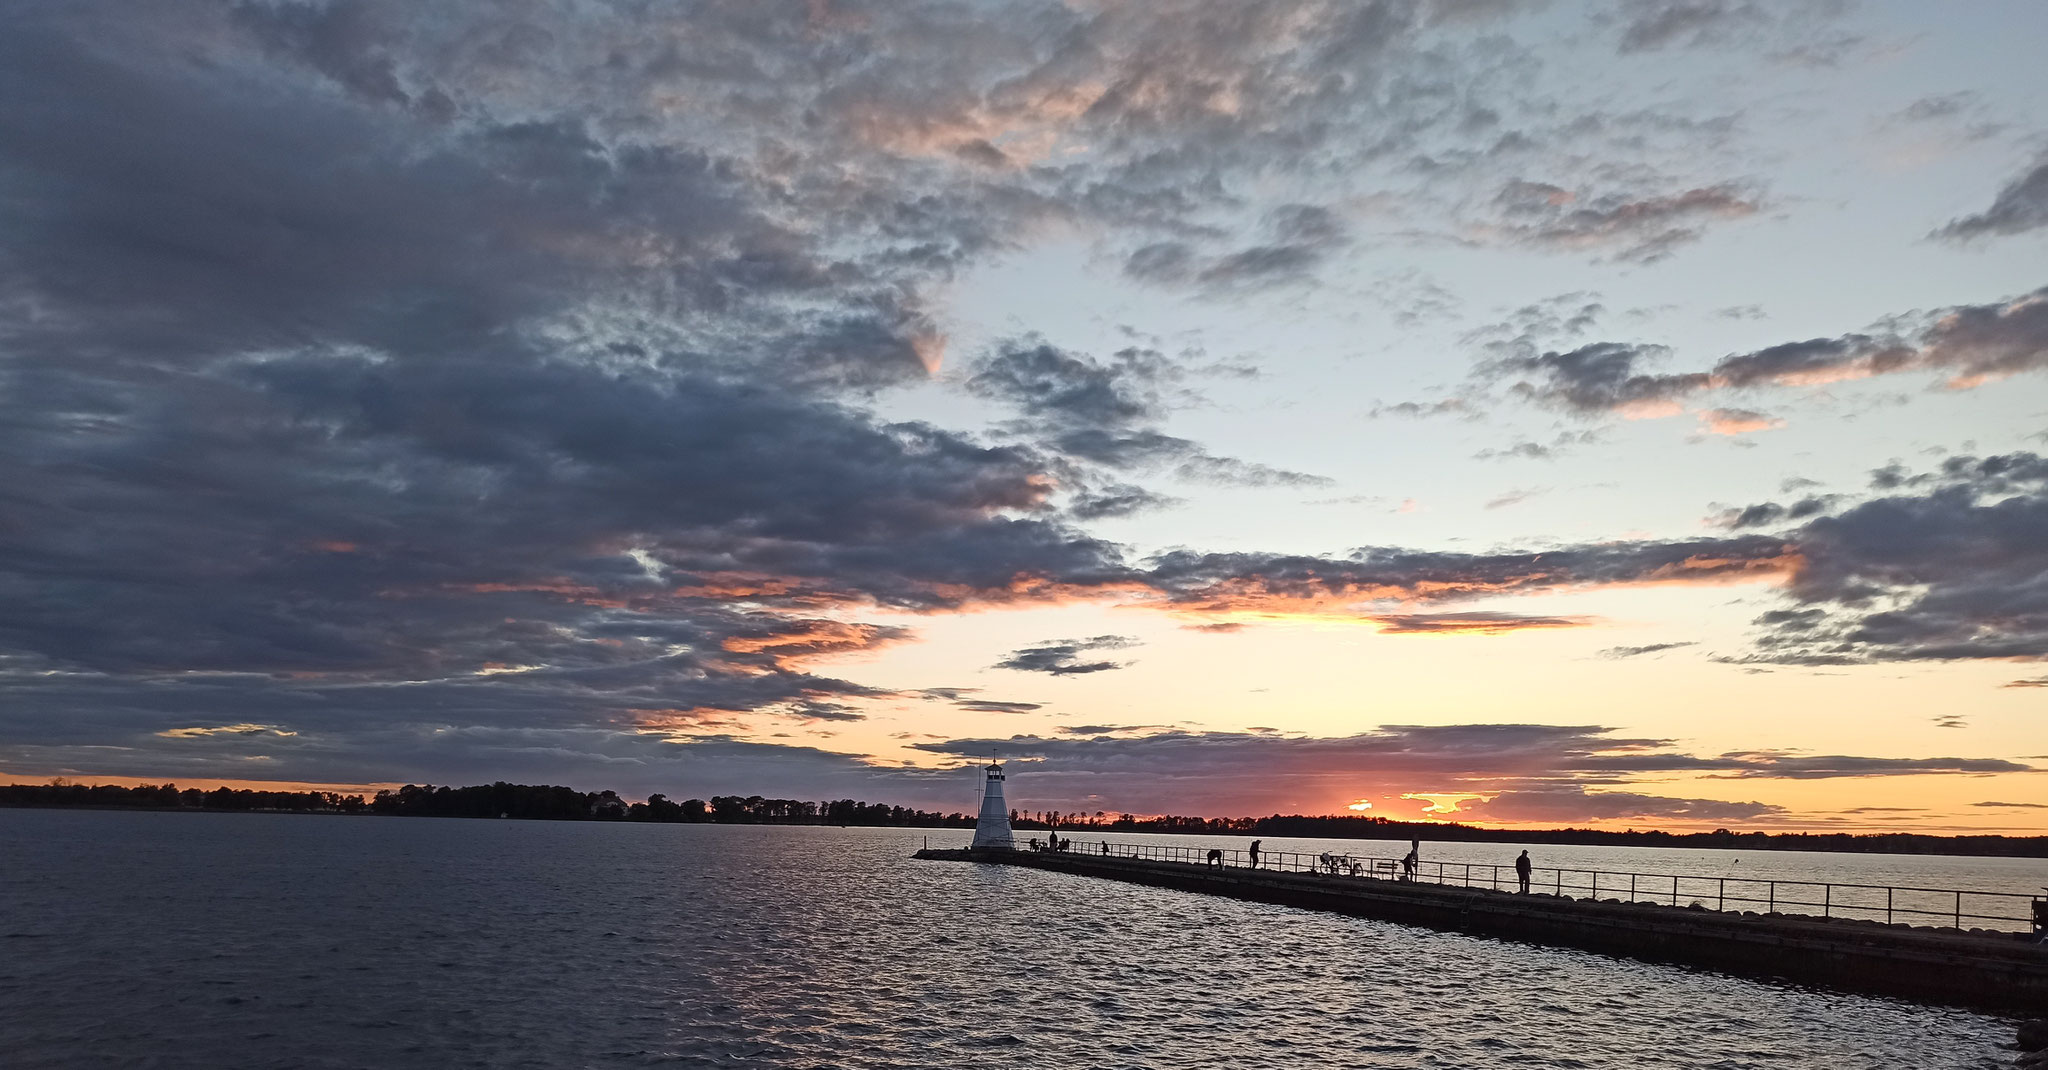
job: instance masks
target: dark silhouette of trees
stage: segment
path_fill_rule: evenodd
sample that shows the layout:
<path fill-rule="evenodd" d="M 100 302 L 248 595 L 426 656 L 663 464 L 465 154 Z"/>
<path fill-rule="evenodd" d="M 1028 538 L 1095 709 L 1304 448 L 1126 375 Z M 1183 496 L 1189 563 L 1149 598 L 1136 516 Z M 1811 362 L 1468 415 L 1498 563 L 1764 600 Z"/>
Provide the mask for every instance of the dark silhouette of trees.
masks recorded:
<path fill-rule="evenodd" d="M 975 817 L 849 799 L 817 801 L 727 795 L 675 802 L 660 793 L 630 804 L 613 791 L 581 792 L 568 787 L 521 785 L 504 782 L 465 787 L 414 785 L 377 792 L 372 798 L 332 792 L 178 788 L 173 784 L 122 786 L 72 784 L 61 779 L 45 784 L 0 785 L 0 806 L 318 813 L 557 820 L 602 820 L 659 823 L 792 824 L 895 827 L 972 828 Z M 1009 814 L 1014 829 L 1271 837 L 1641 846 L 1916 854 L 1950 854 L 2048 858 L 2048 836 L 1811 833 L 1615 831 L 1588 829 L 1505 830 L 1446 823 L 1403 822 L 1382 817 L 1278 815 L 1266 817 L 1215 818 L 1050 811 L 1013 811 Z"/>
<path fill-rule="evenodd" d="M 973 818 L 957 813 L 939 813 L 849 799 L 819 802 L 751 796 L 715 796 L 709 801 L 693 798 L 678 803 L 661 794 L 652 795 L 644 802 L 628 803 L 612 790 L 587 793 L 563 786 L 532 786 L 504 782 L 464 787 L 413 785 L 378 791 L 372 798 L 328 792 L 283 792 L 220 788 L 209 791 L 177 788 L 174 784 L 127 786 L 69 784 L 60 779 L 47 784 L 0 785 L 0 806 L 357 813 L 396 816 L 629 821 L 659 823 L 822 824 L 873 826 L 973 827 Z"/>
<path fill-rule="evenodd" d="M 0 785 L 0 806 L 153 809 L 185 809 L 196 810 L 361 813 L 367 805 L 361 796 L 315 791 L 300 792 L 218 788 L 209 792 L 194 788 L 180 790 L 173 784 L 132 786 L 72 784 L 60 778 L 47 784 Z"/>

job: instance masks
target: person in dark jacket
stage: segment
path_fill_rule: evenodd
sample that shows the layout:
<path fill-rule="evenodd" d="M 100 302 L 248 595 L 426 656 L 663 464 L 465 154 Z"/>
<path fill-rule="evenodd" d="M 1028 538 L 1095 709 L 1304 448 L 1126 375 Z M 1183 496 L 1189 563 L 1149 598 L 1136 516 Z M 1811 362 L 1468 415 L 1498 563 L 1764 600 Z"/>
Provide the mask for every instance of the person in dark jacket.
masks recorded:
<path fill-rule="evenodd" d="M 1522 894 L 1528 894 L 1530 890 L 1532 864 L 1526 849 L 1524 849 L 1517 858 L 1514 864 Z"/>

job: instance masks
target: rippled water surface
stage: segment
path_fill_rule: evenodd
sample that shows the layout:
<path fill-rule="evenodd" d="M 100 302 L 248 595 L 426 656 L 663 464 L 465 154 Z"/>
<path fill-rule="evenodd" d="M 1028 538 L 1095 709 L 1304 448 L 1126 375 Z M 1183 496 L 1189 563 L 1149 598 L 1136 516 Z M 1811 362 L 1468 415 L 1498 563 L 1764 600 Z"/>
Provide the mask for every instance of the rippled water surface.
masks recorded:
<path fill-rule="evenodd" d="M 0 1065 L 202 1067 L 1372 1067 L 1995 1067 L 2013 1024 L 1994 1017 L 1031 870 L 910 861 L 925 834 L 913 831 L 0 810 Z"/>

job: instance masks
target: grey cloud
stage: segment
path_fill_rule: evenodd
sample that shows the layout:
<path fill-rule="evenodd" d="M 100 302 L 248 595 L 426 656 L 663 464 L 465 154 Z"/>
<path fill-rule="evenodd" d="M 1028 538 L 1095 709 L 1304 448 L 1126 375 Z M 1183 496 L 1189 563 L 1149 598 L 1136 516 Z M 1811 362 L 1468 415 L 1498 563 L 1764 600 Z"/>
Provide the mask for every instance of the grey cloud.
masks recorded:
<path fill-rule="evenodd" d="M 1134 347 L 1123 349 L 1105 361 L 1064 350 L 1035 338 L 1003 343 L 978 362 L 966 385 L 970 391 L 1014 405 L 1028 413 L 1097 430 L 1162 417 L 1166 404 L 1162 391 L 1179 378 L 1179 371 L 1159 351 Z"/>
<path fill-rule="evenodd" d="M 1728 357 L 1714 366 L 1714 381 L 1737 388 L 1764 385 L 1791 385 L 1919 370 L 1938 370 L 1951 374 L 1950 386 L 1970 387 L 1991 379 L 2048 368 L 2048 288 L 2000 302 L 1943 308 L 1927 314 L 1899 318 L 1918 325 L 1903 334 L 1877 335 L 1857 333 L 1784 344 Z"/>
<path fill-rule="evenodd" d="M 1184 240 L 1149 243 L 1130 254 L 1124 264 L 1124 274 L 1139 281 L 1158 284 L 1193 284 L 1210 291 L 1241 291 L 1304 281 L 1336 252 L 1351 243 L 1348 230 L 1328 207 L 1290 203 L 1273 210 L 1265 221 L 1267 241 L 1224 252 L 1209 253 Z"/>
<path fill-rule="evenodd" d="M 1129 516 L 1178 504 L 1179 499 L 1132 485 L 1119 483 L 1104 487 L 1091 489 L 1077 496 L 1068 507 L 1069 514 L 1078 520 L 1094 520 Z"/>
<path fill-rule="evenodd" d="M 1560 432 L 1547 443 L 1525 440 L 1503 448 L 1487 448 L 1473 455 L 1478 460 L 1509 459 L 1551 460 L 1570 451 L 1575 447 L 1599 442 L 1599 434 L 1592 430 L 1572 432 Z"/>
<path fill-rule="evenodd" d="M 1186 609 L 1252 607 L 1272 602 L 1428 597 L 1435 601 L 1562 587 L 1650 581 L 1708 582 L 1755 574 L 1777 574 L 1787 566 L 1792 543 L 1760 535 L 1728 538 L 1569 546 L 1539 551 L 1480 554 L 1368 547 L 1341 558 L 1269 554 L 1172 551 L 1152 559 L 1144 571 L 1148 583 Z"/>
<path fill-rule="evenodd" d="M 1165 417 L 1173 404 L 1194 404 L 1200 397 L 1180 384 L 1193 373 L 1237 370 L 1227 366 L 1187 369 L 1153 348 L 1128 347 L 1103 360 L 1065 350 L 1033 337 L 1001 343 L 976 363 L 966 386 L 974 393 L 1015 406 L 1044 425 L 1030 429 L 1041 445 L 1066 459 L 1117 469 L 1167 470 L 1185 481 L 1261 487 L 1325 485 L 1329 479 L 1211 453 L 1197 443 L 1145 426 Z M 1082 489 L 1068 509 L 1079 520 L 1119 516 L 1172 503 L 1172 498 L 1124 483 L 1103 484 L 1096 474 L 1082 469 L 1075 481 Z"/>
<path fill-rule="evenodd" d="M 1547 492 L 1547 488 L 1530 488 L 1513 490 L 1487 501 L 1482 507 L 1487 510 L 1493 510 L 1510 507 L 1522 503 Z"/>
<path fill-rule="evenodd" d="M 2031 767 L 1980 759 L 1889 760 L 1846 757 L 1807 758 L 1762 752 L 1699 756 L 1674 750 L 1669 740 L 1622 737 L 1602 726 L 1468 724 L 1435 726 L 1389 725 L 1346 737 L 1283 736 L 1269 732 L 1201 732 L 1165 730 L 1127 736 L 1081 729 L 1115 730 L 1113 726 L 1080 726 L 1051 738 L 1023 734 L 1005 739 L 956 739 L 913 744 L 927 752 L 965 758 L 997 749 L 1017 762 L 1020 776 L 1029 776 L 1036 797 L 1052 799 L 1100 798 L 1100 808 L 1135 809 L 1141 804 L 1205 813 L 1247 813 L 1273 804 L 1272 784 L 1285 783 L 1308 805 L 1357 796 L 1361 790 L 1463 792 L 1497 795 L 1501 805 L 1486 813 L 1499 820 L 1568 820 L 1568 816 L 1509 817 L 1517 799 L 1528 794 L 1531 809 L 1583 792 L 1589 801 L 1573 815 L 1587 817 L 1736 815 L 1716 807 L 1759 806 L 1625 794 L 1601 803 L 1608 785 L 1642 774 L 1707 771 L 1759 779 L 2020 771 Z M 1742 811 L 1760 817 L 1779 812 L 1774 806 Z"/>
<path fill-rule="evenodd" d="M 1758 503 L 1729 511 L 1714 519 L 1718 525 L 1736 530 L 1768 526 L 1786 520 L 1800 520 L 1822 514 L 1842 499 L 1839 495 L 1808 496 L 1787 505 L 1772 502 Z"/>
<path fill-rule="evenodd" d="M 1409 613 L 1376 615 L 1372 619 L 1381 632 L 1388 634 L 1495 634 L 1521 630 L 1573 627 L 1582 627 L 1589 623 L 1585 618 L 1526 615 L 1491 611 L 1452 613 Z"/>
<path fill-rule="evenodd" d="M 1021 671 L 1040 672 L 1055 676 L 1079 675 L 1124 668 L 1126 663 L 1105 660 L 1082 661 L 1080 656 L 1091 651 L 1127 649 L 1137 644 L 1131 637 L 1107 635 L 1084 639 L 1046 642 L 1017 650 L 993 667 Z"/>
<path fill-rule="evenodd" d="M 2048 804 L 2039 803 L 2002 801 L 1983 801 L 1970 804 L 1977 807 L 2021 808 L 2028 809 L 2048 809 Z"/>
<path fill-rule="evenodd" d="M 1493 366 L 1494 375 L 1528 374 L 1532 377 L 1515 382 L 1510 389 L 1524 397 L 1578 414 L 1606 413 L 1647 404 L 1664 403 L 1707 386 L 1708 377 L 1702 374 L 1656 375 L 1641 373 L 1640 365 L 1663 357 L 1668 351 L 1660 346 L 1599 342 L 1568 351 L 1502 359 Z"/>
<path fill-rule="evenodd" d="M 1757 622 L 1764 630 L 1752 653 L 1733 660 L 1811 665 L 2048 656 L 2048 481 L 2048 462 L 2029 452 L 1984 457 L 1960 456 L 1945 459 L 1936 472 L 1909 478 L 1899 473 L 1877 481 L 1880 495 L 1808 521 L 1788 537 L 1802 559 L 1789 590 L 1801 606 L 1763 614 Z"/>
<path fill-rule="evenodd" d="M 1158 505 L 1152 492 L 1098 477 L 1063 518 L 1045 488 L 1084 463 L 1153 466 L 1189 478 L 1284 484 L 1309 477 L 1210 454 L 1155 427 L 1181 388 L 1157 355 L 1022 360 L 981 384 L 1046 427 L 1023 446 L 875 416 L 867 392 L 932 374 L 946 344 L 926 303 L 945 283 L 1052 224 L 1098 229 L 1107 250 L 1179 241 L 1205 263 L 1239 254 L 1243 279 L 1294 278 L 1354 240 L 1324 208 L 1253 205 L 1247 193 L 1279 173 L 1320 175 L 1453 146 L 1423 83 L 1468 59 L 1414 46 L 1425 15 L 1403 4 L 1014 6 L 964 21 L 950 5 L 872 4 L 823 33 L 803 20 L 830 11 L 745 4 L 690 7 L 659 27 L 538 0 L 511 17 L 502 5 L 106 3 L 19 4 L 0 43 L 0 458 L 0 736 L 9 770 L 356 780 L 523 777 L 670 789 L 679 777 L 761 791 L 773 762 L 852 785 L 878 775 L 862 760 L 748 742 L 758 721 L 844 721 L 895 695 L 828 675 L 828 659 L 907 637 L 843 619 L 867 607 L 926 610 L 1149 589 L 1175 609 L 1258 595 L 1460 595 L 1780 568 L 1778 541 L 1734 539 L 1469 556 L 1375 548 L 1342 558 L 1179 554 L 1143 567 L 1068 522 Z M 1537 212 L 1517 225 L 1598 232 L 1609 249 L 1651 233 L 1598 202 L 1606 223 Z M 1989 354 L 2000 326 L 1964 315 L 1941 342 Z M 1636 214 L 1675 226 L 1713 212 L 1665 205 L 1653 191 Z M 295 734 L 159 736 L 165 730 L 239 724 Z M 1086 157 L 1031 158 L 1034 142 L 1088 143 Z"/>
<path fill-rule="evenodd" d="M 1761 754 L 1743 756 L 1745 767 L 1733 773 L 1714 775 L 1745 779 L 1765 778 L 1780 779 L 1823 779 L 1938 774 L 1965 775 L 2041 771 L 2025 764 L 1999 759 L 1927 758 L 1882 758 L 1839 756 L 1801 756 Z"/>
<path fill-rule="evenodd" d="M 1987 236 L 2020 234 L 2048 225 L 2048 160 L 2043 160 L 2000 190 L 1990 206 L 1983 212 L 1954 220 L 1934 233 L 1933 237 L 1954 240 L 1965 240 Z"/>
<path fill-rule="evenodd" d="M 1453 397 L 1427 403 L 1417 402 L 1404 402 L 1387 405 L 1375 405 L 1368 415 L 1374 418 L 1385 416 L 1423 417 L 1470 413 L 1470 405 L 1465 399 Z"/>
<path fill-rule="evenodd" d="M 1707 391 L 1795 387 L 1917 371 L 1945 372 L 1950 389 L 1970 389 L 2001 378 L 2048 369 L 2048 288 L 2005 300 L 1897 315 L 1870 331 L 1782 343 L 1724 357 L 1707 371 L 1660 374 L 1643 371 L 1645 365 L 1668 354 L 1665 346 L 1634 342 L 1597 341 L 1566 350 L 1542 350 L 1542 343 L 1578 333 L 1550 318 L 1522 316 L 1523 323 L 1494 324 L 1466 336 L 1488 355 L 1474 370 L 1481 381 L 1509 379 L 1513 395 L 1579 415 L 1598 415 L 1643 406 L 1676 408 L 1681 401 Z M 1773 419 L 1751 409 L 1704 409 L 1703 418 L 1728 430 Z M 1510 454 L 1495 450 L 1481 456 L 1544 456 L 1541 444 L 1530 444 Z"/>
<path fill-rule="evenodd" d="M 1713 220 L 1740 218 L 1755 214 L 1762 205 L 1757 195 L 1728 184 L 1665 193 L 1620 192 L 1589 196 L 1551 184 L 1516 180 L 1503 187 L 1493 201 L 1502 218 L 1499 229 L 1509 240 L 1538 248 L 1562 250 L 1614 250 L 1618 259 L 1646 264 L 1668 257 L 1677 246 L 1699 239 L 1703 224 Z"/>
<path fill-rule="evenodd" d="M 1731 34 L 1752 29 L 1764 23 L 1767 17 L 1755 4 L 1736 0 L 1653 0 L 1629 5 L 1619 44 L 1622 53 L 1655 50 L 1678 44 L 1698 45 L 1724 39 Z"/>
<path fill-rule="evenodd" d="M 1972 91 L 1962 91 L 1945 94 L 1932 95 L 1919 98 L 1897 113 L 1897 118 L 1908 121 L 1921 122 L 1951 118 L 1962 114 L 1972 109 L 1980 95 Z"/>
<path fill-rule="evenodd" d="M 1506 791 L 1494 797 L 1460 802 L 1458 816 L 1480 821 L 1531 822 L 1569 822 L 1587 820 L 1660 819 L 1706 822 L 1742 822 L 1787 815 L 1787 807 L 1775 804 L 1683 798 L 1609 790 L 1589 791 L 1579 786 L 1535 790 Z"/>
<path fill-rule="evenodd" d="M 1713 376 L 1736 389 L 1764 384 L 1795 384 L 1805 381 L 1824 381 L 1853 369 L 1859 374 L 1882 374 L 1907 368 L 1914 358 L 1913 350 L 1895 341 L 1858 334 L 1780 344 L 1750 353 L 1727 357 L 1714 366 Z"/>
<path fill-rule="evenodd" d="M 1692 641 L 1681 641 L 1632 646 L 1619 646 L 1605 649 L 1599 653 L 1601 657 L 1609 659 L 1626 659 L 1699 645 Z"/>
<path fill-rule="evenodd" d="M 982 700 L 963 700 L 955 701 L 956 706 L 974 712 L 997 713 L 1027 713 L 1043 708 L 1041 703 Z"/>

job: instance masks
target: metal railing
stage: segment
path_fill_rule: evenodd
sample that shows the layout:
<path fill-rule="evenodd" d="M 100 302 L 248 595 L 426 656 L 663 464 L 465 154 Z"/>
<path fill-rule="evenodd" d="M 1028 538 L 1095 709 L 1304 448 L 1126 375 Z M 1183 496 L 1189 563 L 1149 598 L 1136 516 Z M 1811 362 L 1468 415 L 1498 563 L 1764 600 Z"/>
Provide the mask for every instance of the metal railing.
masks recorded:
<path fill-rule="evenodd" d="M 1534 867 L 1528 891 L 1567 898 L 1731 910 L 1902 923 L 1943 923 L 1941 927 L 2027 932 L 2037 924 L 2042 897 L 2018 893 L 1749 878 Z M 1501 864 L 1419 861 L 1411 869 L 1402 858 L 1329 852 L 1260 851 L 1255 868 L 1357 879 L 1406 881 L 1507 892 L 1521 888 L 1512 862 Z M 1248 868 L 1255 863 L 1246 850 L 1063 839 L 1061 853 Z M 1044 850 L 1042 841 L 1018 839 L 1018 849 Z"/>

